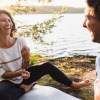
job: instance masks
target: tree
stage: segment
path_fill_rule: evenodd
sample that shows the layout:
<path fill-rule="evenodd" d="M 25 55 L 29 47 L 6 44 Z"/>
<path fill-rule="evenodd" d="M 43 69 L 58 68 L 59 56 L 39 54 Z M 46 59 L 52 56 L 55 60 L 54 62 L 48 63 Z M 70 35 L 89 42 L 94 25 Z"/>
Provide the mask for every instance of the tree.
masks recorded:
<path fill-rule="evenodd" d="M 20 33 L 16 35 L 20 36 L 31 37 L 33 37 L 31 38 L 39 43 L 45 43 L 43 39 L 43 37 L 45 34 L 52 33 L 52 29 L 57 26 L 54 25 L 56 24 L 54 23 L 62 17 L 60 14 L 64 13 L 67 9 L 68 8 L 64 7 L 59 11 L 54 11 L 53 13 L 55 14 L 53 15 L 52 19 L 50 19 L 44 22 L 35 24 L 36 25 L 29 25 L 17 27 L 17 29 L 21 29 L 23 31 Z M 13 14 L 17 14 L 15 13 L 20 14 L 24 14 L 22 13 L 28 14 L 29 12 L 30 10 L 31 12 L 31 7 L 29 6 L 21 6 L 21 4 L 19 4 L 23 1 L 29 1 L 27 0 L 18 0 L 16 5 L 11 5 L 10 8 L 12 10 Z M 54 1 L 52 0 L 36 0 L 36 1 L 41 3 L 42 2 L 49 2 L 47 3 Z M 33 12 L 35 11 L 35 8 L 32 8 Z M 58 14 L 58 16 L 54 16 L 54 15 Z M 27 31 L 24 31 L 25 30 Z"/>
<path fill-rule="evenodd" d="M 44 39 L 43 41 L 43 37 L 45 34 L 52 33 L 52 29 L 57 26 L 54 25 L 56 24 L 54 23 L 62 17 L 63 16 L 59 16 L 57 17 L 53 17 L 53 18 L 48 20 L 41 23 L 38 23 L 34 25 L 29 25 L 17 27 L 17 29 L 21 29 L 23 31 L 20 33 L 18 33 L 18 36 L 31 37 L 32 37 L 32 39 L 38 43 L 46 44 L 48 43 L 45 43 Z"/>

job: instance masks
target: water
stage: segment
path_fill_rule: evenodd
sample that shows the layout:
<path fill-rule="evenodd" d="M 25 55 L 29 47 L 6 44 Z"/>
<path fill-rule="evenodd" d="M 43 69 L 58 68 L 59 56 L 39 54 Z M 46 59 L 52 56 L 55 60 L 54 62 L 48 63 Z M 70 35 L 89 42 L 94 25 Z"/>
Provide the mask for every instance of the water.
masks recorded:
<path fill-rule="evenodd" d="M 26 38 L 28 46 L 30 47 L 32 53 L 37 52 L 43 55 L 49 56 L 53 56 L 54 58 L 70 56 L 77 55 L 85 55 L 96 56 L 99 52 L 100 51 L 99 44 L 97 43 L 93 43 L 91 40 L 91 33 L 90 33 L 82 26 L 84 19 L 84 14 L 63 14 L 64 17 L 59 20 L 61 21 L 56 22 L 56 27 L 52 30 L 53 32 L 49 34 L 44 37 L 45 41 L 47 41 L 49 43 L 53 41 L 54 42 L 53 45 L 46 46 L 48 45 L 42 46 L 44 45 L 38 44 L 38 45 L 33 42 L 30 38 Z M 44 21 L 50 18 L 52 18 L 52 14 L 36 14 L 32 15 L 20 15 L 14 16 L 15 20 L 16 21 L 18 26 L 22 25 L 29 25 L 36 24 L 36 23 Z M 23 23 L 18 23 L 21 22 Z"/>

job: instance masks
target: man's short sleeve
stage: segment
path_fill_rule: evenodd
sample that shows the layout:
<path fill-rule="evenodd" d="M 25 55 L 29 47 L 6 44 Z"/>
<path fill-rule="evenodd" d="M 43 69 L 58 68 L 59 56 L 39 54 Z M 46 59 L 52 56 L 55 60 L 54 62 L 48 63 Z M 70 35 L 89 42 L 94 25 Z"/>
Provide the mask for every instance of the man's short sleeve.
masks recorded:
<path fill-rule="evenodd" d="M 100 79 L 100 55 L 98 55 L 96 59 L 96 73 L 98 78 Z"/>

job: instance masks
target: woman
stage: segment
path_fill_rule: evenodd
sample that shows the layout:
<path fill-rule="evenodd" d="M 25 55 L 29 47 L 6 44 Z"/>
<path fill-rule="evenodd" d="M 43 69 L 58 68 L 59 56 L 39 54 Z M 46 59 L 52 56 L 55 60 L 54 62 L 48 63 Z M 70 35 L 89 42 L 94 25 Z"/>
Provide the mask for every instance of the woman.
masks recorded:
<path fill-rule="evenodd" d="M 85 20 L 83 24 L 84 27 L 88 29 L 91 33 L 91 37 L 93 42 L 95 42 L 100 43 L 100 0 L 86 0 L 86 4 L 85 15 Z M 100 100 L 100 55 L 98 55 L 96 59 L 96 64 L 97 78 L 94 83 L 94 100 Z"/>
<path fill-rule="evenodd" d="M 46 62 L 43 64 L 35 66 L 29 66 L 30 58 L 30 51 L 26 44 L 25 40 L 21 38 L 13 37 L 13 35 L 16 31 L 15 26 L 15 24 L 12 17 L 10 13 L 4 10 L 0 10 L 0 75 L 1 79 L 0 84 L 0 96 L 1 100 L 16 100 L 21 96 L 30 90 L 35 84 L 34 82 L 41 78 L 43 76 L 47 74 L 49 74 L 52 78 L 58 82 L 62 83 L 69 87 L 77 89 L 83 87 L 84 87 L 90 84 L 90 81 L 88 80 L 83 81 L 79 82 L 74 82 L 71 80 L 66 76 L 58 69 L 53 65 L 49 62 Z"/>

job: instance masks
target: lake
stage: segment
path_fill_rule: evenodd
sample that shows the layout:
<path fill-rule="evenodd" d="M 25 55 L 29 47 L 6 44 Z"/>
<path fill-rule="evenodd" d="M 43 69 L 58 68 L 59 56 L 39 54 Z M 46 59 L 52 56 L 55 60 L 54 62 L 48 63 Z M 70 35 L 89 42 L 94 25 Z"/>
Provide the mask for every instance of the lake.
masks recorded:
<path fill-rule="evenodd" d="M 54 42 L 53 45 L 47 45 L 35 44 L 35 42 L 29 38 L 25 38 L 27 41 L 28 46 L 29 46 L 32 53 L 36 52 L 42 54 L 42 55 L 51 56 L 55 58 L 63 57 L 67 57 L 75 55 L 85 55 L 96 56 L 99 52 L 100 54 L 100 47 L 98 43 L 93 43 L 91 40 L 91 33 L 89 33 L 87 29 L 83 28 L 84 14 L 63 14 L 63 17 L 59 20 L 61 21 L 56 22 L 56 27 L 53 28 L 53 32 L 45 36 L 44 35 L 44 40 L 48 42 L 49 43 Z M 31 15 L 18 15 L 14 16 L 14 18 L 17 24 L 17 26 L 24 25 L 30 25 L 38 23 L 46 20 L 52 18 L 53 15 L 51 14 L 33 14 Z"/>

